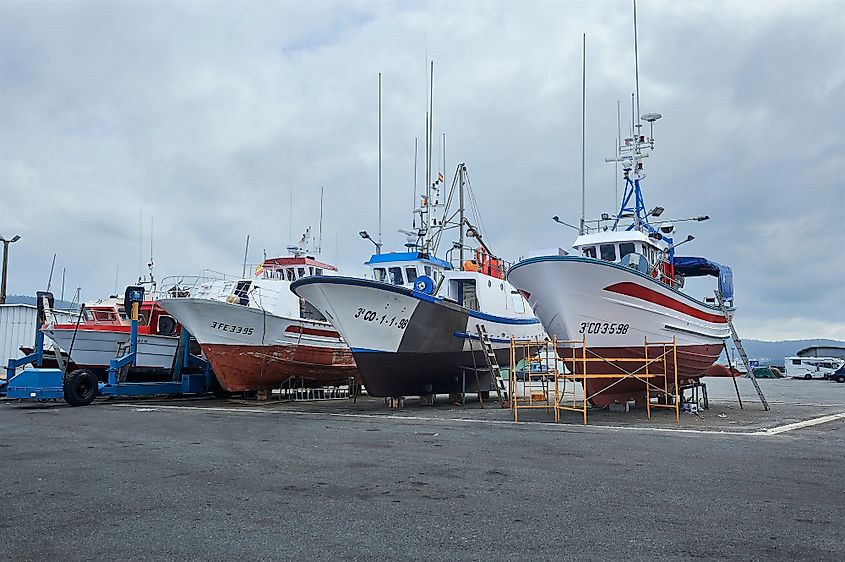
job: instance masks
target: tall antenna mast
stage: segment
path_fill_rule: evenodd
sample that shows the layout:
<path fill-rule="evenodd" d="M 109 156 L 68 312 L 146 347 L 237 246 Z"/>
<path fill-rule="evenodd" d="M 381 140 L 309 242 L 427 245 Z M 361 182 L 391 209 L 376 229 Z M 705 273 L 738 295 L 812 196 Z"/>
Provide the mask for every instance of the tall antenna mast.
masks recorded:
<path fill-rule="evenodd" d="M 412 210 L 412 215 L 413 227 L 416 228 L 415 221 L 416 214 L 415 211 L 417 202 L 416 201 L 417 179 L 418 169 L 417 171 L 418 153 L 418 137 L 415 136 L 414 143 L 414 170 L 413 187 Z"/>
<path fill-rule="evenodd" d="M 289 186 L 290 203 L 289 208 L 289 245 L 293 245 L 292 234 L 292 226 L 293 204 L 293 195 L 292 182 Z"/>
<path fill-rule="evenodd" d="M 321 253 L 322 243 L 322 233 L 323 211 L 323 202 L 324 188 L 325 187 L 321 186 L 321 191 L 320 206 L 318 243 L 316 253 L 319 254 Z"/>
<path fill-rule="evenodd" d="M 249 247 L 250 235 L 248 234 L 246 238 L 245 250 L 244 255 L 242 271 L 242 277 L 245 278 L 246 276 L 246 271 L 248 251 Z"/>
<path fill-rule="evenodd" d="M 618 204 L 619 200 L 618 192 L 619 180 L 618 167 L 620 152 L 620 143 L 622 142 L 621 135 L 620 106 L 620 100 L 617 100 L 617 134 L 615 152 L 616 156 L 614 173 L 615 185 L 615 190 L 614 205 Z"/>
<path fill-rule="evenodd" d="M 586 78 L 586 35 L 584 32 L 582 40 L 582 168 L 581 172 L 582 202 L 581 216 L 579 232 L 582 236 L 585 232 L 585 110 L 586 104 L 585 100 Z"/>
<path fill-rule="evenodd" d="M 67 268 L 63 267 L 62 276 L 61 293 L 60 300 L 64 301 L 65 280 L 66 273 L 66 269 Z"/>
<path fill-rule="evenodd" d="M 635 65 L 635 80 L 636 102 L 636 133 L 638 136 L 641 127 L 640 118 L 640 97 L 639 84 L 638 61 L 638 48 L 637 25 L 637 21 L 636 0 L 633 0 L 633 15 L 634 37 Z"/>
<path fill-rule="evenodd" d="M 52 279 L 55 263 L 57 254 L 55 252 L 52 259 L 52 261 L 50 270 L 49 279 L 48 277 L 47 291 L 51 291 L 50 290 Z"/>
<path fill-rule="evenodd" d="M 378 77 L 378 241 L 380 245 L 382 242 L 382 128 L 381 105 L 381 72 L 379 72 Z M 322 191 L 321 193 L 321 205 L 322 203 Z"/>

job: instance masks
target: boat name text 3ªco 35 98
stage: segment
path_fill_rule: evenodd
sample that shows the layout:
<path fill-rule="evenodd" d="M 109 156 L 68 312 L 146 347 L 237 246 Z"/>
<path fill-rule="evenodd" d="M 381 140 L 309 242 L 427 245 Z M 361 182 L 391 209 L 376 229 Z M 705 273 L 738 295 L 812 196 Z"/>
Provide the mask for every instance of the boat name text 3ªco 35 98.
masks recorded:
<path fill-rule="evenodd" d="M 211 328 L 223 331 L 228 332 L 239 334 L 250 335 L 253 333 L 254 328 L 250 327 L 249 328 L 215 321 L 212 321 Z"/>
<path fill-rule="evenodd" d="M 359 318 L 364 321 L 373 322 L 377 322 L 380 324 L 385 324 L 389 327 L 394 325 L 401 330 L 405 329 L 408 323 L 408 319 L 402 319 L 398 320 L 395 316 L 388 318 L 387 315 L 383 315 L 379 318 L 377 312 L 362 308 L 358 308 L 355 318 Z"/>
<path fill-rule="evenodd" d="M 591 323 L 581 322 L 579 334 L 618 334 L 622 335 L 626 334 L 629 328 L 629 324 L 621 323 L 593 322 Z"/>

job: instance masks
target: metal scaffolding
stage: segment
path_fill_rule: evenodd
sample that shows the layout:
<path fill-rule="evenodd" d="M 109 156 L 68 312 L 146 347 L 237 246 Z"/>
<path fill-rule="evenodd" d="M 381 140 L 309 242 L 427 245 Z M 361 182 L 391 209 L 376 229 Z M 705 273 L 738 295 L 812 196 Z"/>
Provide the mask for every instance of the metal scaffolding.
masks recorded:
<path fill-rule="evenodd" d="M 585 426 L 591 399 L 625 381 L 637 380 L 644 385 L 647 415 L 650 420 L 652 408 L 674 409 L 677 423 L 680 419 L 680 391 L 677 368 L 677 340 L 650 342 L 644 337 L 641 357 L 601 357 L 587 346 L 585 337 L 580 340 L 560 340 L 554 339 L 541 341 L 512 339 L 510 348 L 509 389 L 509 403 L 515 421 L 519 421 L 519 410 L 541 409 L 553 412 L 555 422 L 560 423 L 561 411 L 581 412 Z M 610 384 L 591 394 L 588 387 L 588 380 L 614 380 Z M 577 387 L 581 382 L 581 392 Z M 652 404 L 652 398 L 658 399 Z"/>

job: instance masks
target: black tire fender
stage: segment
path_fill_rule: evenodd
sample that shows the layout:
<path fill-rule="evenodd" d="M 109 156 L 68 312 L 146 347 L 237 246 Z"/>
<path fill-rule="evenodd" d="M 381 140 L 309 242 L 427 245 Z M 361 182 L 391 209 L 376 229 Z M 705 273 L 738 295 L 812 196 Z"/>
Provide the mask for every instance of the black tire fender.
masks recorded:
<path fill-rule="evenodd" d="M 72 406 L 86 406 L 90 404 L 98 394 L 98 381 L 94 373 L 86 369 L 77 369 L 65 375 L 63 379 L 63 392 L 65 401 Z"/>

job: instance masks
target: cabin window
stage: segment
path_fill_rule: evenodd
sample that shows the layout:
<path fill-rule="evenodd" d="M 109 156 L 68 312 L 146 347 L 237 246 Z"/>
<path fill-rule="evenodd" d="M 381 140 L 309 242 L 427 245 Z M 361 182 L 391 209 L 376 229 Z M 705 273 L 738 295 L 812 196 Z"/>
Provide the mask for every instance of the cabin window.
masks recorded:
<path fill-rule="evenodd" d="M 97 321 L 107 322 L 108 321 L 112 321 L 115 319 L 112 312 L 108 311 L 101 311 L 97 310 L 99 311 L 94 311 L 94 319 Z"/>
<path fill-rule="evenodd" d="M 432 269 L 431 266 L 425 265 L 424 267 L 425 275 L 431 277 L 432 273 Z"/>
<path fill-rule="evenodd" d="M 801 365 L 801 360 L 799 359 L 793 359 L 792 362 L 793 365 Z"/>
<path fill-rule="evenodd" d="M 310 265 L 308 269 L 309 271 L 309 275 L 312 276 L 314 275 L 314 268 L 311 266 Z"/>
<path fill-rule="evenodd" d="M 514 309 L 515 313 L 525 313 L 525 301 L 517 291 L 512 291 L 511 296 Z"/>
<path fill-rule="evenodd" d="M 299 267 L 301 268 L 297 268 L 298 277 L 301 278 L 306 276 L 306 269 L 303 267 Z"/>
<path fill-rule="evenodd" d="M 414 283 L 417 277 L 417 271 L 415 267 L 406 267 L 405 271 L 406 273 L 407 282 L 410 283 Z"/>
<path fill-rule="evenodd" d="M 587 247 L 583 249 L 583 255 L 587 257 L 594 258 L 596 258 L 596 251 L 595 247 Z"/>
<path fill-rule="evenodd" d="M 287 280 L 290 281 L 294 281 L 295 279 L 295 274 L 293 268 L 287 268 L 286 270 Z"/>
<path fill-rule="evenodd" d="M 323 274 L 323 269 L 318 267 L 318 268 L 315 269 L 315 272 L 317 276 L 322 276 Z"/>
<path fill-rule="evenodd" d="M 607 261 L 616 261 L 616 250 L 615 245 L 611 244 L 604 244 L 600 245 L 600 251 L 601 259 Z"/>
<path fill-rule="evenodd" d="M 479 306 L 476 288 L 476 283 L 474 279 L 470 280 L 462 279 L 457 281 L 457 290 L 458 288 L 457 300 L 459 304 L 471 310 L 479 310 Z"/>
<path fill-rule="evenodd" d="M 387 270 L 389 271 L 390 283 L 397 285 L 402 285 L 404 284 L 401 267 L 391 267 Z"/>
<path fill-rule="evenodd" d="M 620 260 L 625 258 L 629 254 L 636 253 L 636 248 L 634 243 L 620 243 L 619 248 Z"/>
<path fill-rule="evenodd" d="M 386 282 L 386 272 L 384 268 L 374 268 L 374 277 L 376 281 L 382 282 Z"/>

